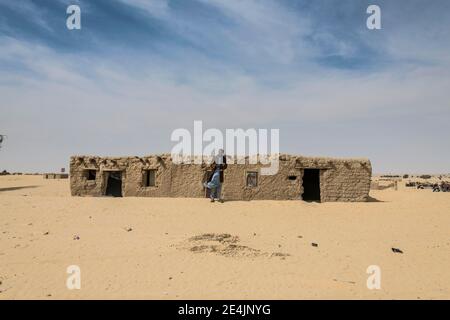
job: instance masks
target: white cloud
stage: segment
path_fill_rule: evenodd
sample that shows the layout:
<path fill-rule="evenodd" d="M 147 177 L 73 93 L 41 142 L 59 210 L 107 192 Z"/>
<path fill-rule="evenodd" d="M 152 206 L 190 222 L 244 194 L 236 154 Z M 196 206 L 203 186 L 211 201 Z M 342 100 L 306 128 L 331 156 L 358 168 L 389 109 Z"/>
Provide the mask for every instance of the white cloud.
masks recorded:
<path fill-rule="evenodd" d="M 44 29 L 48 32 L 52 32 L 51 28 L 39 9 L 39 5 L 34 3 L 30 1 L 9 1 L 5 0 L 0 3 L 5 6 L 19 14 L 25 16 L 29 21 L 33 21 L 36 25 Z"/>
<path fill-rule="evenodd" d="M 412 136 L 420 136 L 423 141 L 418 141 L 416 147 L 427 146 L 436 138 L 431 124 L 425 123 L 418 132 L 415 127 L 428 118 L 439 115 L 440 120 L 450 118 L 448 106 L 450 78 L 449 71 L 430 67 L 422 67 L 409 70 L 398 69 L 360 76 L 346 72 L 317 69 L 315 74 L 304 75 L 287 87 L 276 89 L 263 86 L 253 79 L 238 73 L 229 73 L 225 80 L 219 75 L 200 73 L 197 86 L 172 82 L 170 75 L 164 76 L 164 67 L 154 74 L 157 67 L 151 64 L 141 67 L 150 69 L 144 77 L 124 72 L 122 68 L 103 60 L 100 65 L 94 58 L 89 62 L 56 54 L 49 49 L 11 40 L 1 42 L 0 59 L 10 59 L 15 56 L 39 77 L 1 70 L 0 95 L 0 125 L 9 137 L 7 145 L 2 149 L 3 165 L 20 170 L 54 170 L 64 165 L 70 155 L 75 153 L 124 154 L 142 154 L 167 151 L 171 149 L 170 132 L 179 127 L 191 128 L 193 120 L 202 119 L 207 127 L 230 128 L 245 127 L 281 128 L 287 123 L 326 126 L 333 127 L 336 123 L 343 122 L 355 125 L 379 120 L 379 131 L 359 133 L 365 138 L 382 145 L 386 139 L 396 140 L 382 133 L 388 127 L 382 122 L 390 118 L 397 119 L 400 130 L 410 130 Z M 283 144 L 291 147 L 288 151 L 302 153 L 318 152 L 330 155 L 326 150 L 335 150 L 328 132 L 313 131 L 322 142 L 321 149 L 311 148 L 300 138 L 312 133 L 300 126 L 289 130 L 290 136 L 282 135 Z M 388 168 L 389 157 L 396 155 L 383 153 L 381 164 L 374 163 L 376 168 Z M 351 149 L 350 155 L 365 156 L 370 148 Z M 416 121 L 409 128 L 401 119 L 413 114 Z M 78 66 L 83 70 L 90 67 L 94 78 L 89 78 L 77 71 Z M 355 142 L 362 137 L 347 136 L 347 143 Z M 226 91 L 219 90 L 225 82 L 232 82 Z M 413 170 L 423 164 L 412 161 L 410 165 Z M 446 155 L 447 151 L 439 150 L 435 154 Z M 442 168 L 439 162 L 435 168 Z"/>
<path fill-rule="evenodd" d="M 121 2 L 126 5 L 129 5 L 138 8 L 151 15 L 158 18 L 163 18 L 167 16 L 169 9 L 168 0 L 118 0 Z"/>

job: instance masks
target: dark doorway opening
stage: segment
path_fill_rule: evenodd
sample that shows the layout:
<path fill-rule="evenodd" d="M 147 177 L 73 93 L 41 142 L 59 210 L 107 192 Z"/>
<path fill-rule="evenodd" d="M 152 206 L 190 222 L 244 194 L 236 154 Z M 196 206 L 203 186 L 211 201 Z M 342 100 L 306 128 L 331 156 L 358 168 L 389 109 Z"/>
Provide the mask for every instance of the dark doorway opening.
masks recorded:
<path fill-rule="evenodd" d="M 304 170 L 303 179 L 303 189 L 304 191 L 302 196 L 302 200 L 307 201 L 316 201 L 320 202 L 320 170 L 318 169 L 306 169 Z"/>
<path fill-rule="evenodd" d="M 108 196 L 118 197 L 122 197 L 122 173 L 119 171 L 110 171 L 108 175 L 107 185 L 105 195 Z"/>

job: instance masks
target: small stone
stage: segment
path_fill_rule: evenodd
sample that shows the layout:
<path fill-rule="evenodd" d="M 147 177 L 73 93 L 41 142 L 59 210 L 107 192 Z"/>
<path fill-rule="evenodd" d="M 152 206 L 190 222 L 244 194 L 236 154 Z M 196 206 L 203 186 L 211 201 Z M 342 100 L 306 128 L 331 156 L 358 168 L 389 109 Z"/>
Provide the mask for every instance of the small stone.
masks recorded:
<path fill-rule="evenodd" d="M 48 231 L 43 234 L 44 235 L 49 235 L 49 232 Z"/>
<path fill-rule="evenodd" d="M 394 253 L 398 253 L 403 254 L 403 251 L 397 248 L 391 248 L 391 249 Z"/>
<path fill-rule="evenodd" d="M 80 240 L 80 237 L 77 235 L 76 234 L 73 238 L 73 240 Z"/>
<path fill-rule="evenodd" d="M 314 247 L 318 247 L 318 244 L 316 243 L 312 243 L 310 244 Z"/>

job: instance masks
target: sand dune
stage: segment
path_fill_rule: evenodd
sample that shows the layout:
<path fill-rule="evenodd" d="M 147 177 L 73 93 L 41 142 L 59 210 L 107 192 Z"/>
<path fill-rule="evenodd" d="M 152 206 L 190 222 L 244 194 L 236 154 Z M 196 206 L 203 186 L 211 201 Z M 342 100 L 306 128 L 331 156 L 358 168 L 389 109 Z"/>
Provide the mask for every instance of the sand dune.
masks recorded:
<path fill-rule="evenodd" d="M 205 199 L 137 198 L 88 198 L 70 197 L 68 180 L 45 180 L 38 176 L 1 176 L 0 181 L 0 299 L 85 299 L 89 298 L 186 299 L 301 299 L 305 298 L 346 299 L 450 299 L 450 193 L 434 193 L 429 190 L 410 190 L 403 188 L 371 191 L 373 201 L 366 203 L 307 203 L 299 201 L 264 201 L 212 203 Z M 371 264 L 381 267 L 381 290 L 369 290 L 366 285 L 367 269 Z M 78 265 L 81 269 L 81 290 L 68 290 L 66 285 L 68 265 Z M 403 253 L 393 253 L 392 248 L 400 248 Z"/>

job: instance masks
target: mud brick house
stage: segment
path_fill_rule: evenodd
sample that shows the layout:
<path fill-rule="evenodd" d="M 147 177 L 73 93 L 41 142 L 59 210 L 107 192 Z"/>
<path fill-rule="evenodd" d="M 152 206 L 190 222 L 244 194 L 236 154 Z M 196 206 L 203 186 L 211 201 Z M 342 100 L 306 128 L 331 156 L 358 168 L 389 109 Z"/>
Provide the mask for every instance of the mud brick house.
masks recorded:
<path fill-rule="evenodd" d="M 284 154 L 279 156 L 279 171 L 273 175 L 260 175 L 261 164 L 249 164 L 248 160 L 242 164 L 237 164 L 230 159 L 224 175 L 224 182 L 222 192 L 225 200 L 299 200 L 329 202 L 336 201 L 367 201 L 369 192 L 372 172 L 371 164 L 368 159 L 341 159 L 297 156 Z M 169 154 L 138 157 L 115 157 L 73 156 L 70 160 L 70 177 L 71 195 L 76 196 L 125 196 L 148 197 L 187 197 L 200 198 L 205 197 L 205 189 L 202 183 L 207 179 L 209 166 L 202 164 L 187 163 L 183 164 L 175 164 Z"/>

